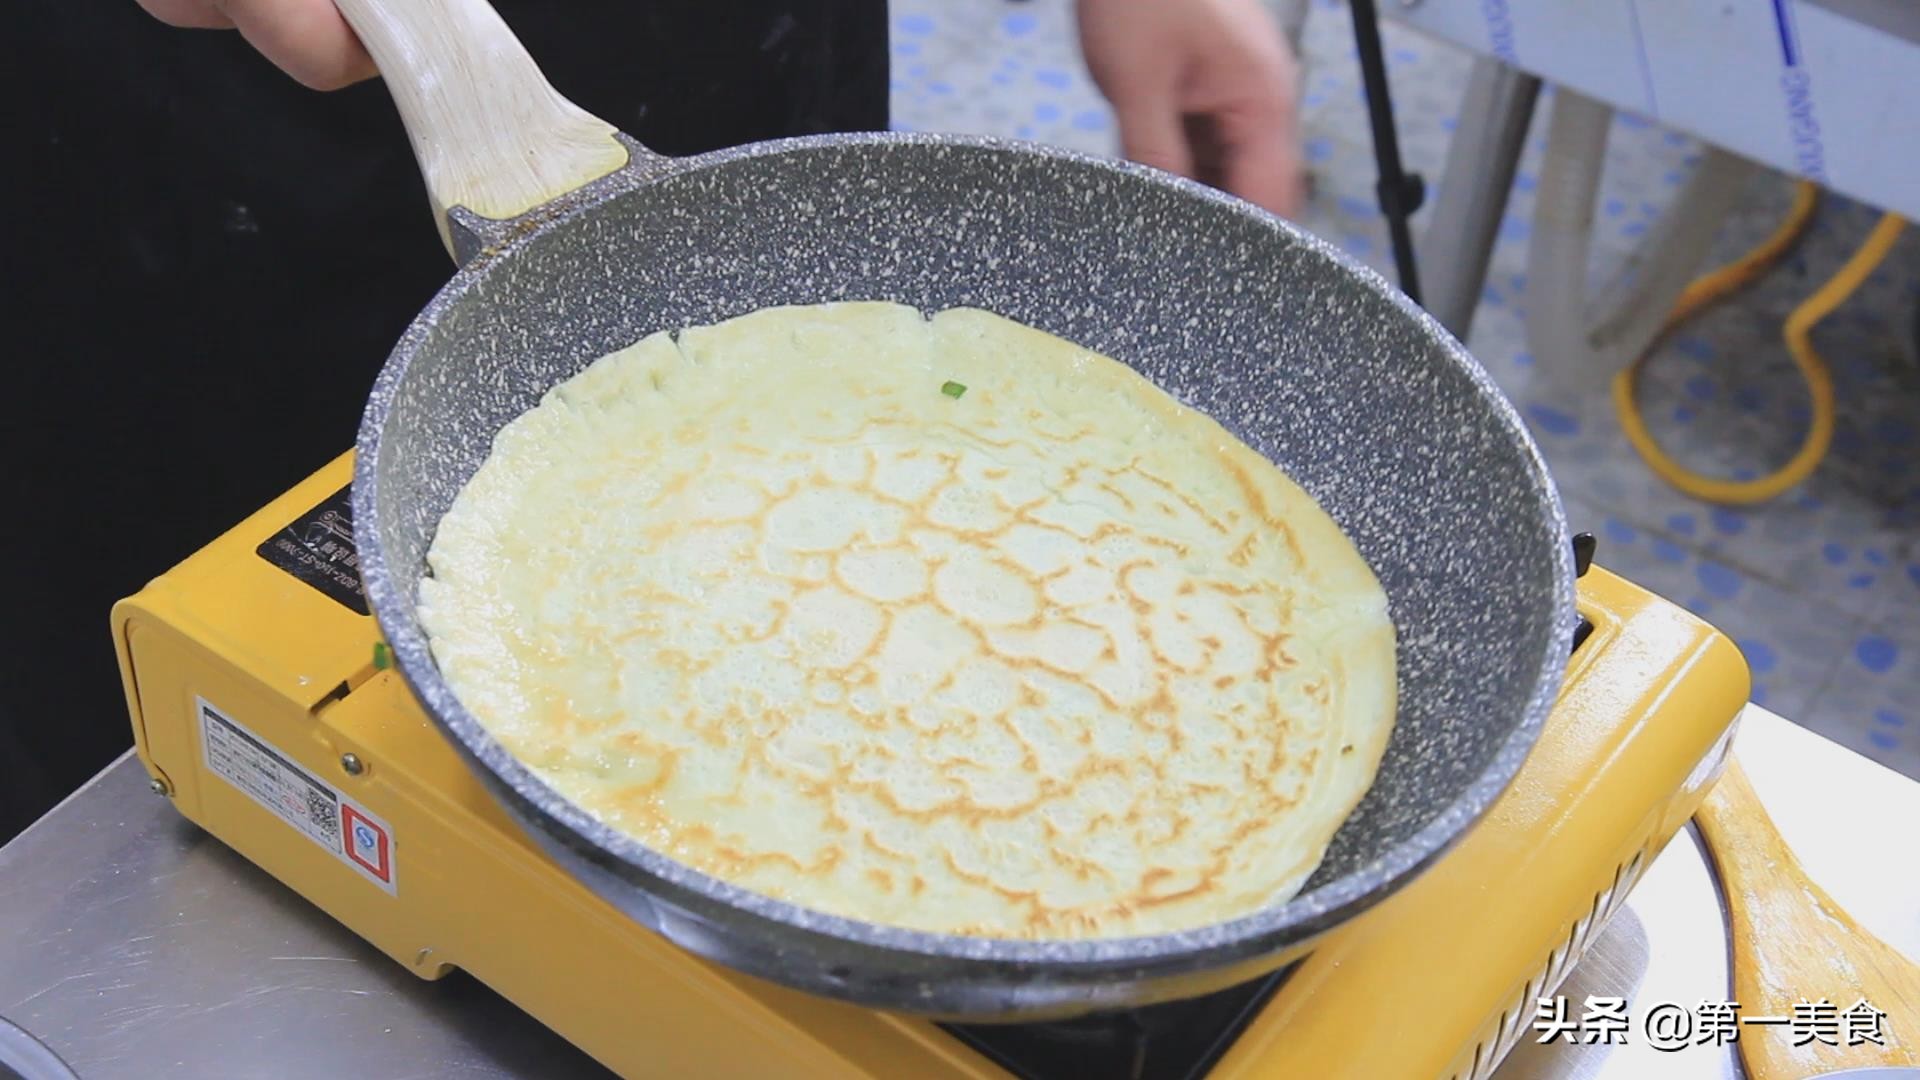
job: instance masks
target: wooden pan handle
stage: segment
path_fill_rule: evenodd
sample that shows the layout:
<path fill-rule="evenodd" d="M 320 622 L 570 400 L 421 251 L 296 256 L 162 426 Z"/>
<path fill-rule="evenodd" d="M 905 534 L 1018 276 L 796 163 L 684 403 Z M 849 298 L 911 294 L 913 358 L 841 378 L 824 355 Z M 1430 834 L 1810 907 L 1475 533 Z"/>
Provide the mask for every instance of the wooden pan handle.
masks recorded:
<path fill-rule="evenodd" d="M 488 0 L 334 0 L 382 72 L 413 145 L 443 242 L 454 252 L 447 214 L 458 206 L 483 219 L 506 221 L 617 170 L 629 162 L 629 148 L 615 137 L 617 129 L 558 94 Z"/>

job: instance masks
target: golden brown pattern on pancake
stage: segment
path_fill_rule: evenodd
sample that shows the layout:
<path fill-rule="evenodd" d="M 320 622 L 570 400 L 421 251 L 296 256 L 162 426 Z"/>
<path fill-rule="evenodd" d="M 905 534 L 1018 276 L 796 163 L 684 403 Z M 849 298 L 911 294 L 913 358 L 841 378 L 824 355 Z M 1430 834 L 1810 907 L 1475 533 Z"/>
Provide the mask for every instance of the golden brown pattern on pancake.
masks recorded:
<path fill-rule="evenodd" d="M 889 303 L 772 309 L 670 338 L 659 334 L 598 362 L 509 426 L 440 527 L 421 607 L 443 673 L 477 718 L 567 797 L 654 848 L 720 878 L 812 908 L 884 924 L 986 937 L 1079 938 L 1173 931 L 1241 916 L 1297 891 L 1372 778 L 1394 717 L 1394 640 L 1381 588 L 1337 526 L 1271 464 L 1122 365 L 985 312 L 955 309 L 931 318 Z"/>

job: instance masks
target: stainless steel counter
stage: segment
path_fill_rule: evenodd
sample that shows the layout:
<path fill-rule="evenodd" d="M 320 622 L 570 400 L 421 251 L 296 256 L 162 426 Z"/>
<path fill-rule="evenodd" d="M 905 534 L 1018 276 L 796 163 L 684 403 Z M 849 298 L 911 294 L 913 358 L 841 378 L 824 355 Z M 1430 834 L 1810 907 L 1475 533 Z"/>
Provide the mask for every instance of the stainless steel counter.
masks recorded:
<path fill-rule="evenodd" d="M 555 1035 L 474 981 L 458 975 L 438 983 L 419 982 L 297 896 L 182 819 L 152 793 L 137 762 L 125 757 L 0 851 L 0 1014 L 38 1035 L 89 1080 L 123 1077 L 541 1077 L 604 1077 L 606 1073 Z M 1912 956 L 1920 956 L 1920 850 L 1911 833 L 1920 816 L 1920 786 L 1758 708 L 1748 708 L 1735 748 L 1782 830 L 1812 874 L 1867 927 Z M 1626 996 L 1636 1023 L 1648 1006 L 1666 1000 L 1685 1006 L 1728 997 L 1726 947 L 1718 896 L 1691 832 L 1682 834 L 1654 864 L 1589 956 L 1562 988 L 1576 1016 L 1585 995 Z M 1628 1046 L 1519 1046 L 1498 1073 L 1499 1080 L 1739 1077 L 1731 1050 L 1696 1047 L 1666 1054 L 1647 1047 L 1636 1031 Z"/>

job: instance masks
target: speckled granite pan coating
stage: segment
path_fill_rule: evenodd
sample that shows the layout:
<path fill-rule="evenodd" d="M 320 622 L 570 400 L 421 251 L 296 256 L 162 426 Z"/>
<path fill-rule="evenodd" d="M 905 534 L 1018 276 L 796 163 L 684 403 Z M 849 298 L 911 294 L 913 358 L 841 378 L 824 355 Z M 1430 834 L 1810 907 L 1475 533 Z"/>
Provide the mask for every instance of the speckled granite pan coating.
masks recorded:
<path fill-rule="evenodd" d="M 1299 954 L 1316 935 L 1385 897 L 1448 847 L 1501 793 L 1535 740 L 1564 672 L 1574 592 L 1565 519 L 1544 465 L 1514 411 L 1461 346 L 1384 282 L 1328 246 L 1243 203 L 1145 169 L 1040 148 L 961 138 L 898 134 L 795 139 L 671 162 L 648 157 L 578 198 L 481 236 L 495 245 L 473 257 L 407 331 L 377 382 L 360 433 L 353 497 L 366 590 L 400 668 L 431 716 L 489 786 L 558 862 L 632 917 L 690 950 L 782 983 L 867 1004 L 972 1019 L 1035 1019 L 1200 994 L 1262 973 Z M 660 329 L 715 322 L 768 305 L 856 299 L 988 308 L 1129 363 L 1284 467 L 1346 528 L 1385 585 L 1400 634 L 1398 721 L 1377 781 L 1300 897 L 1237 921 L 1181 934 L 1088 942 L 997 941 L 922 934 L 826 916 L 741 890 L 681 866 L 594 822 L 518 764 L 457 702 L 439 676 L 414 612 L 417 587 L 437 520 L 486 455 L 495 431 L 596 357 Z"/>

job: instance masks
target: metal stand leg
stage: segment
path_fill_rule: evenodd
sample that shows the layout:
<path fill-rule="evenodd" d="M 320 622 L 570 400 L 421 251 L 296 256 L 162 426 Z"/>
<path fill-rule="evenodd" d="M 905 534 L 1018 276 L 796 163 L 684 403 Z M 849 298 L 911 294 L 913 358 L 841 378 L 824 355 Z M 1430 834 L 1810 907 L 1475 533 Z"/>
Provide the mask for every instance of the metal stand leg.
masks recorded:
<path fill-rule="evenodd" d="M 1542 81 L 1489 57 L 1475 60 L 1450 146 L 1432 217 L 1421 243 L 1421 277 L 1426 289 L 1425 306 L 1457 339 L 1466 340 L 1484 284 L 1487 270 Z"/>
<path fill-rule="evenodd" d="M 1400 159 L 1393 111 L 1374 0 L 1349 0 L 1359 61 L 1371 123 L 1374 149 L 1379 175 L 1376 190 L 1379 203 L 1387 221 L 1400 287 L 1414 303 L 1422 303 L 1418 271 L 1409 228 L 1409 218 L 1419 207 L 1424 196 L 1424 184 L 1418 175 L 1405 172 Z"/>

